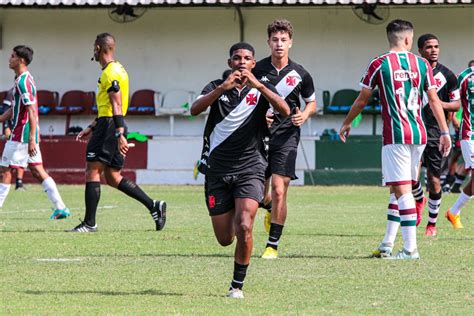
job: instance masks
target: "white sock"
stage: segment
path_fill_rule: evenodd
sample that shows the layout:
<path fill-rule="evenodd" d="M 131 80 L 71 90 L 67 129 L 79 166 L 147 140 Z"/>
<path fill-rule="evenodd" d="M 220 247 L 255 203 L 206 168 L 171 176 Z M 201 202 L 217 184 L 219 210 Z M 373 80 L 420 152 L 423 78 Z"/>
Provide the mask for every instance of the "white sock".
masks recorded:
<path fill-rule="evenodd" d="M 61 210 L 66 208 L 66 207 L 60 195 L 55 182 L 52 177 L 49 177 L 42 182 L 42 183 L 44 190 L 47 194 L 55 209 L 56 210 Z"/>
<path fill-rule="evenodd" d="M 9 192 L 11 186 L 10 184 L 6 184 L 0 183 L 0 207 L 2 207 L 4 203 Z"/>
<path fill-rule="evenodd" d="M 398 199 L 399 210 L 401 221 L 401 227 L 402 235 L 404 243 L 404 248 L 409 252 L 413 252 L 417 248 L 416 231 L 416 224 L 417 216 L 415 202 L 412 193 L 407 193 L 403 195 Z"/>
<path fill-rule="evenodd" d="M 450 212 L 454 215 L 458 215 L 461 211 L 462 208 L 466 205 L 467 205 L 471 198 L 471 196 L 469 196 L 462 191 L 461 192 L 461 193 L 454 205 L 451 208 Z"/>
<path fill-rule="evenodd" d="M 398 202 L 393 192 L 390 196 L 387 214 L 387 225 L 386 232 L 384 238 L 382 242 L 385 244 L 391 244 L 393 247 L 400 224 L 400 217 L 398 207 Z"/>

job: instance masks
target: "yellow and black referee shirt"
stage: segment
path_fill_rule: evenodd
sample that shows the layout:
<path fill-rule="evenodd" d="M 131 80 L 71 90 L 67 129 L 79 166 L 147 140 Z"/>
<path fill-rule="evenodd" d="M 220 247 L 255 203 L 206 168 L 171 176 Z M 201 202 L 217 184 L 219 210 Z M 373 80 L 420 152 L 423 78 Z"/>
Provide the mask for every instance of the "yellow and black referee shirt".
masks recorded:
<path fill-rule="evenodd" d="M 98 82 L 97 105 L 98 111 L 98 117 L 112 117 L 113 115 L 112 105 L 108 93 L 109 89 L 111 89 L 113 80 L 114 81 L 115 79 L 118 83 L 120 88 L 122 99 L 122 113 L 125 117 L 128 107 L 129 97 L 129 80 L 128 75 L 124 67 L 117 61 L 113 61 L 108 64 L 103 70 L 101 74 L 100 78 Z"/>

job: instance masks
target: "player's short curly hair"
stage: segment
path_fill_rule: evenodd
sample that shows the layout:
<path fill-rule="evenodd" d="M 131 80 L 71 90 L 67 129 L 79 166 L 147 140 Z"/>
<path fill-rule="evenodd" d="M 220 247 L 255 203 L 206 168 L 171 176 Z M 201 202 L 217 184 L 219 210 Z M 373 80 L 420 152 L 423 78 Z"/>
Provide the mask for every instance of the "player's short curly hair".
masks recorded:
<path fill-rule="evenodd" d="M 267 30 L 268 38 L 270 38 L 273 33 L 281 32 L 286 33 L 288 34 L 290 38 L 292 38 L 293 32 L 293 26 L 291 22 L 285 19 L 279 19 L 274 21 L 268 25 Z"/>
<path fill-rule="evenodd" d="M 23 45 L 18 45 L 14 47 L 13 50 L 17 56 L 21 58 L 25 61 L 26 65 L 29 65 L 33 59 L 33 51 L 30 47 Z"/>
<path fill-rule="evenodd" d="M 439 40 L 435 35 L 428 33 L 426 34 L 424 34 L 419 37 L 417 43 L 418 48 L 421 49 L 423 48 L 426 41 L 434 39 L 439 41 Z"/>

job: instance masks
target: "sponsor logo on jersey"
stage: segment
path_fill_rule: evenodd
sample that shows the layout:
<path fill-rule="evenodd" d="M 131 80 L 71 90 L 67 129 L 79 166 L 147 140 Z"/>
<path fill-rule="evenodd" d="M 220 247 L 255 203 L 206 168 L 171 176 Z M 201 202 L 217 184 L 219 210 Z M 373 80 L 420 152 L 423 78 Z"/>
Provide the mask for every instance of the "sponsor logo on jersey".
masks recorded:
<path fill-rule="evenodd" d="M 394 80 L 396 81 L 400 81 L 402 82 L 407 81 L 411 79 L 417 79 L 418 75 L 418 73 L 405 70 L 398 70 L 394 71 Z"/>
<path fill-rule="evenodd" d="M 229 100 L 227 96 L 225 95 L 223 95 L 218 99 L 224 102 L 229 102 Z"/>
<path fill-rule="evenodd" d="M 295 86 L 296 84 L 296 80 L 295 76 L 287 76 L 286 79 L 286 84 L 289 86 Z"/>
<path fill-rule="evenodd" d="M 255 94 L 248 94 L 246 97 L 246 101 L 247 105 L 251 106 L 256 105 L 257 101 L 257 98 Z"/>
<path fill-rule="evenodd" d="M 262 76 L 260 80 L 260 81 L 265 82 L 269 82 L 270 81 L 266 76 Z"/>

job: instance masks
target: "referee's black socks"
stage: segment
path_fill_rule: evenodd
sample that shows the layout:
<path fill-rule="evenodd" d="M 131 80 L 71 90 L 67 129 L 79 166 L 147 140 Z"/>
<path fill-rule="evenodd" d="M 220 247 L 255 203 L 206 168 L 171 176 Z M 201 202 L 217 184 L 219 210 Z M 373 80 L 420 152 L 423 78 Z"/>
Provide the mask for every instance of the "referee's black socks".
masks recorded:
<path fill-rule="evenodd" d="M 100 198 L 101 191 L 100 182 L 86 182 L 85 195 L 85 203 L 86 207 L 85 218 L 84 220 L 86 224 L 92 227 L 96 225 L 96 216 L 97 208 Z"/>
<path fill-rule="evenodd" d="M 153 201 L 137 184 L 130 180 L 123 177 L 117 188 L 121 191 L 123 192 L 134 199 L 142 203 L 148 210 L 152 209 L 154 205 Z"/>

